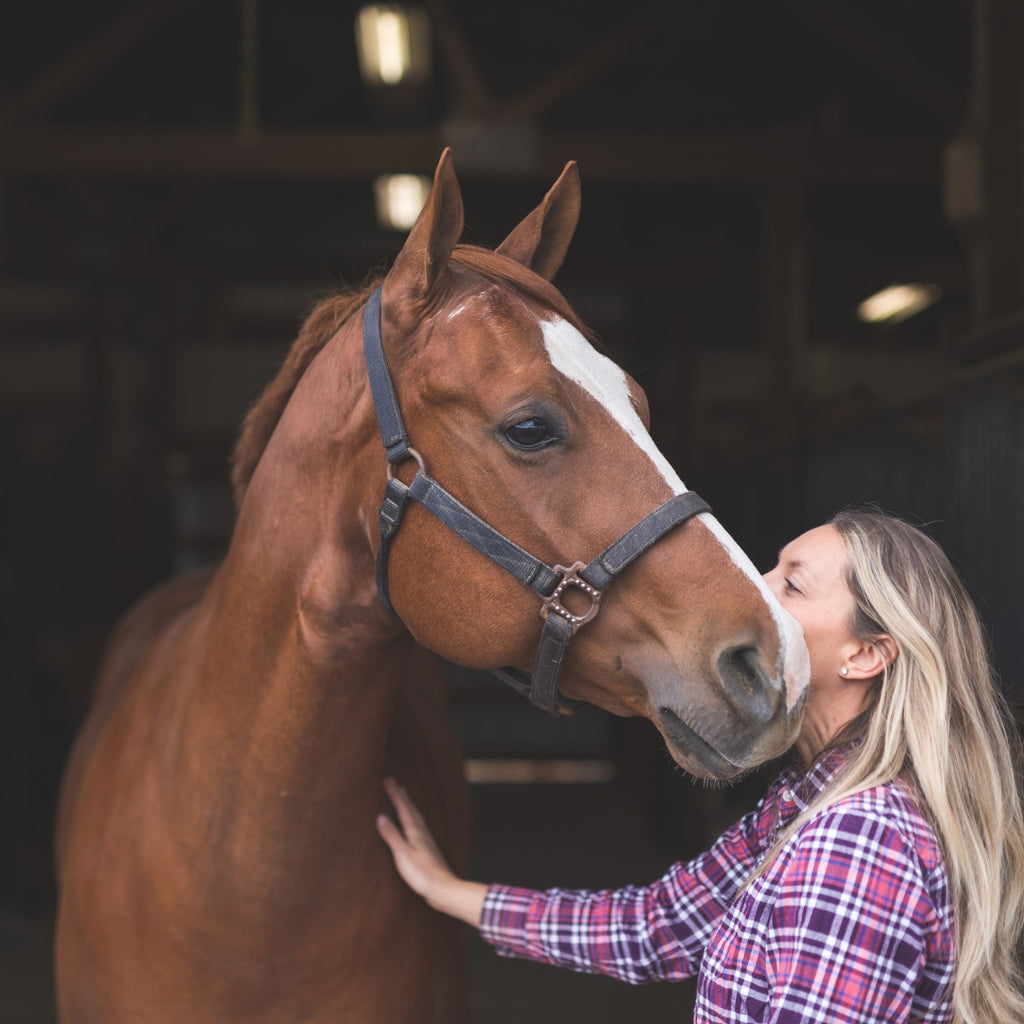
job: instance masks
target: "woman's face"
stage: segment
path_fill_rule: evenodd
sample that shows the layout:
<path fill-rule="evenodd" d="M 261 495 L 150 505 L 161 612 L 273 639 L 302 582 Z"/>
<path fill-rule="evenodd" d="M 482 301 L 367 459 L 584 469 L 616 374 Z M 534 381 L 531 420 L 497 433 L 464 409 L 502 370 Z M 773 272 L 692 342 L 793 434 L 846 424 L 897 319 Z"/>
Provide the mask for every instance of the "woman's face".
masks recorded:
<path fill-rule="evenodd" d="M 808 531 L 785 546 L 780 553 L 778 565 L 763 577 L 784 608 L 802 625 L 810 657 L 811 687 L 836 680 L 856 643 L 849 630 L 855 608 L 854 599 L 845 580 L 849 565 L 845 542 L 836 528 L 829 524 Z"/>

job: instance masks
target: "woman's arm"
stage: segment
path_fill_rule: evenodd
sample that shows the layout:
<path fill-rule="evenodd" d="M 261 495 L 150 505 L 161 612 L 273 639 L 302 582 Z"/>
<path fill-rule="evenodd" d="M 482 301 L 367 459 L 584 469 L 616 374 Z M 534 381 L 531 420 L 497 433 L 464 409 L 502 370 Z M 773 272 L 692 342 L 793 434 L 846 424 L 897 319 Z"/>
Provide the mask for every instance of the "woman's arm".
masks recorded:
<path fill-rule="evenodd" d="M 756 815 L 734 826 L 705 854 L 690 863 L 673 865 L 664 877 L 648 886 L 599 891 L 551 889 L 541 891 L 463 881 L 454 875 L 433 840 L 422 817 L 403 790 L 392 780 L 385 780 L 385 789 L 397 810 L 398 826 L 384 814 L 377 818 L 378 831 L 391 850 L 399 873 L 432 907 L 471 924 L 502 955 L 522 957 L 584 972 L 606 974 L 634 984 L 689 977 L 697 970 L 708 937 L 754 864 L 750 832 L 755 831 Z"/>
<path fill-rule="evenodd" d="M 384 788 L 396 810 L 401 829 L 385 814 L 379 815 L 376 822 L 378 831 L 391 850 L 397 869 L 407 884 L 437 910 L 464 921 L 475 927 L 479 927 L 487 885 L 460 879 L 452 872 L 429 831 L 420 813 L 397 782 L 390 778 L 384 780 Z"/>

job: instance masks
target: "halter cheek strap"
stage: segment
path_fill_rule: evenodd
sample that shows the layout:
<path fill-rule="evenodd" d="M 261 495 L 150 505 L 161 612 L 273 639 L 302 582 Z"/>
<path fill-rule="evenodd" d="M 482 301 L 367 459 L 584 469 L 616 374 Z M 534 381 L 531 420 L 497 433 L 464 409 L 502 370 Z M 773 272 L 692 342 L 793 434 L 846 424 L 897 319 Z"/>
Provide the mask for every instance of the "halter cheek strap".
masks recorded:
<path fill-rule="evenodd" d="M 388 464 L 388 477 L 379 514 L 380 541 L 376 563 L 376 583 L 381 602 L 396 616 L 389 596 L 387 565 L 390 545 L 410 499 L 418 502 L 469 544 L 538 593 L 543 600 L 540 612 L 545 621 L 531 677 L 514 667 L 493 670 L 496 676 L 552 715 L 572 710 L 575 703 L 563 701 L 558 692 L 557 680 L 568 642 L 581 626 L 596 616 L 602 594 L 613 578 L 669 531 L 698 513 L 709 511 L 709 506 L 692 491 L 676 495 L 635 525 L 589 564 L 577 562 L 570 566 L 549 566 L 494 529 L 429 476 L 422 458 L 409 442 L 384 354 L 381 330 L 381 288 L 376 289 L 364 309 L 363 338 L 368 375 Z M 582 615 L 572 613 L 560 598 L 569 587 L 580 590 L 592 603 Z M 393 474 L 394 465 L 411 458 L 417 462 L 417 473 L 408 486 Z"/>

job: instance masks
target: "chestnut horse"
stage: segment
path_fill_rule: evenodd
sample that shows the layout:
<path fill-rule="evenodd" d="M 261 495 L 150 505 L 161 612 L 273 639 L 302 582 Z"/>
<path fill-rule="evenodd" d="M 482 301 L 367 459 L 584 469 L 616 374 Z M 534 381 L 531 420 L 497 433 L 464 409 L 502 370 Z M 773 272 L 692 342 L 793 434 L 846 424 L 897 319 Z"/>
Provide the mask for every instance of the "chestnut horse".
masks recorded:
<path fill-rule="evenodd" d="M 442 660 L 545 682 L 539 702 L 560 713 L 576 700 L 653 721 L 678 763 L 697 776 L 727 778 L 780 753 L 795 739 L 807 680 L 806 651 L 798 627 L 782 612 L 745 556 L 672 470 L 647 435 L 645 395 L 626 374 L 592 347 L 581 322 L 550 281 L 565 256 L 580 210 L 576 164 L 569 164 L 543 201 L 495 251 L 458 244 L 464 226 L 461 193 L 445 150 L 428 200 L 386 277 L 322 302 L 311 313 L 280 372 L 246 418 L 233 461 L 238 518 L 228 552 L 216 570 L 179 579 L 145 598 L 120 624 L 105 655 L 94 705 L 69 758 L 59 807 L 56 975 L 61 1024 L 180 1024 L 184 1022 L 453 1022 L 466 1015 L 457 931 L 403 886 L 374 827 L 386 772 L 407 784 L 457 866 L 466 864 L 465 789 L 439 683 Z"/>

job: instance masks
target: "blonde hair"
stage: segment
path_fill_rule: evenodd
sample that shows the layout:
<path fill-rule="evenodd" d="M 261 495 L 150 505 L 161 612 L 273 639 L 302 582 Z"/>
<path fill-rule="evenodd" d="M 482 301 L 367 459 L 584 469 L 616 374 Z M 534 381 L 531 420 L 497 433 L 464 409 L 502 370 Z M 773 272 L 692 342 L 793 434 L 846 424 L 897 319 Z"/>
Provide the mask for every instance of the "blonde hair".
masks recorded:
<path fill-rule="evenodd" d="M 1020 790 L 1021 742 L 995 676 L 986 633 L 965 587 L 940 547 L 915 526 L 874 509 L 847 509 L 831 520 L 845 541 L 849 562 L 848 582 L 856 607 L 851 634 L 868 643 L 888 634 L 899 649 L 894 661 L 874 683 L 868 708 L 837 737 L 835 745 L 854 743 L 852 759 L 836 780 L 785 831 L 775 849 L 824 805 L 899 778 L 910 787 L 937 834 L 944 856 L 954 906 L 957 956 L 953 1000 L 956 1024 L 1000 1024 L 1024 1020 L 1024 990 L 1021 983 L 1018 945 L 1024 925 L 1024 812 Z"/>

